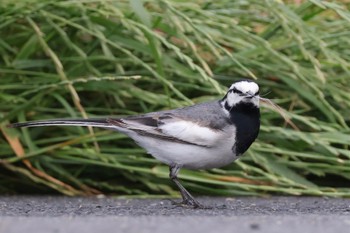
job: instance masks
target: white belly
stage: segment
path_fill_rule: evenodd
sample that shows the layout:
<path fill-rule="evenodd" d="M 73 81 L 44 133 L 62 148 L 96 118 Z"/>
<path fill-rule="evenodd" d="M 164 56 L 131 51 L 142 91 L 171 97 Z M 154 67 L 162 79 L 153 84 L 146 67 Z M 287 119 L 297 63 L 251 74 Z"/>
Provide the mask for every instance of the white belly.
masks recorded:
<path fill-rule="evenodd" d="M 156 139 L 150 137 L 146 137 L 135 134 L 131 135 L 128 135 L 135 140 L 138 144 L 144 148 L 154 157 L 164 163 L 168 165 L 176 164 L 189 169 L 207 169 L 221 167 L 226 165 L 234 161 L 237 157 L 234 152 L 232 147 L 233 147 L 235 141 L 235 137 L 233 136 L 221 141 L 214 146 L 210 147 L 205 147 L 188 144 L 179 143 Z"/>

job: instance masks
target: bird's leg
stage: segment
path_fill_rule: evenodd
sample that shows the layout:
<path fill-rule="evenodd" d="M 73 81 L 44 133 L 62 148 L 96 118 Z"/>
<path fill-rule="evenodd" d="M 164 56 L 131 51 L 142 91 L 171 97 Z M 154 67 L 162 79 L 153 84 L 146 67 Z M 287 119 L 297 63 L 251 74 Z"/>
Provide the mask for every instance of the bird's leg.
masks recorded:
<path fill-rule="evenodd" d="M 169 176 L 172 181 L 176 184 L 179 189 L 183 200 L 180 204 L 180 205 L 193 207 L 194 208 L 203 208 L 203 207 L 200 203 L 196 201 L 192 195 L 182 186 L 177 177 L 178 174 L 181 168 L 181 167 L 175 164 L 170 166 L 170 171 Z"/>

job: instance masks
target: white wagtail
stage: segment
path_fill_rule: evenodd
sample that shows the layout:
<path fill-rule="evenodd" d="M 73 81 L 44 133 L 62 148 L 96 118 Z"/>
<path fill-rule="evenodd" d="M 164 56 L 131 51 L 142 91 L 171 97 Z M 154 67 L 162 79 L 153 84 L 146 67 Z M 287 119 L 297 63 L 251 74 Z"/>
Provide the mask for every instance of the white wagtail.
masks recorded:
<path fill-rule="evenodd" d="M 88 119 L 66 119 L 35 121 L 12 124 L 8 127 L 28 127 L 61 125 L 70 126 L 88 126 L 99 127 L 118 131 L 127 135 L 154 157 L 170 167 L 170 178 L 178 187 L 183 198 L 181 205 L 196 207 L 201 207 L 200 203 L 196 201 L 193 197 L 180 183 L 177 176 L 181 168 L 196 169 L 207 169 L 225 166 L 235 160 L 246 151 L 258 136 L 260 126 L 259 95 L 259 87 L 255 82 L 248 80 L 242 80 L 232 84 L 227 93 L 221 100 L 202 103 L 187 107 L 150 113 L 122 118 Z"/>

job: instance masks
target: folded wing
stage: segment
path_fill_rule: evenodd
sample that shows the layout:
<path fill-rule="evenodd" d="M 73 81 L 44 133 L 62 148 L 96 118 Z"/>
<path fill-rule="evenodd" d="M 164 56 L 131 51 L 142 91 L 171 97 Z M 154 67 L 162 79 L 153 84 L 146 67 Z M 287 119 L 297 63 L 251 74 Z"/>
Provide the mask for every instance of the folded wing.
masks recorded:
<path fill-rule="evenodd" d="M 217 130 L 210 128 L 206 126 L 200 125 L 200 122 L 189 121 L 188 119 L 183 119 L 174 115 L 170 113 L 163 113 L 165 114 L 155 115 L 156 114 L 149 116 L 145 115 L 136 117 L 132 117 L 116 119 L 111 119 L 107 120 L 110 124 L 130 130 L 142 135 L 159 138 L 160 139 L 179 142 L 200 146 L 207 147 L 211 147 L 215 145 L 224 136 L 222 131 Z"/>

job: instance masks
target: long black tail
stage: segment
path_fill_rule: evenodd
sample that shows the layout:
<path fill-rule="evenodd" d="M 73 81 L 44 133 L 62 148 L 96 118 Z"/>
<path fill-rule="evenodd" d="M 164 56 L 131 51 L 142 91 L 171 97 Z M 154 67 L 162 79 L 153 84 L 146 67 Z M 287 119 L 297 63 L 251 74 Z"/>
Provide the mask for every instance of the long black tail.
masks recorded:
<path fill-rule="evenodd" d="M 94 127 L 111 128 L 115 128 L 115 126 L 114 126 L 108 122 L 108 118 L 104 118 L 106 119 L 54 119 L 50 120 L 34 121 L 25 122 L 9 124 L 8 127 L 11 128 L 30 127 L 51 126 L 90 126 Z"/>

